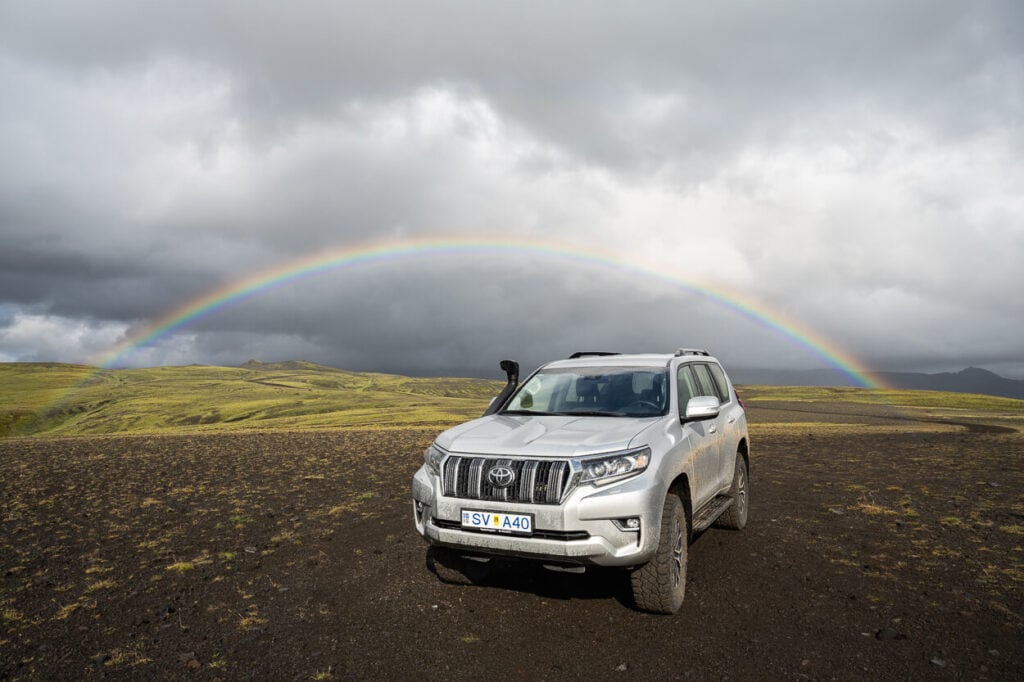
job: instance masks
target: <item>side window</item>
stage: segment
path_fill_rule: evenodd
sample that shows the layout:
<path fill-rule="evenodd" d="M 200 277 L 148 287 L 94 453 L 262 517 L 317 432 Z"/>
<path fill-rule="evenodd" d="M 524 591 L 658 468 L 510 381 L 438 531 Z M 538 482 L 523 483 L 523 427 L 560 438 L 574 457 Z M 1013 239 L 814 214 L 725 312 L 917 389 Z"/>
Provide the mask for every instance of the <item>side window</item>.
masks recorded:
<path fill-rule="evenodd" d="M 701 363 L 692 365 L 700 389 L 697 395 L 704 396 L 712 396 L 717 398 L 721 401 L 721 396 L 718 394 L 717 389 L 706 364 Z"/>
<path fill-rule="evenodd" d="M 708 366 L 717 388 L 720 400 L 723 404 L 729 402 L 732 398 L 729 392 L 728 385 L 725 374 L 721 366 L 714 364 L 709 364 Z"/>
<path fill-rule="evenodd" d="M 684 415 L 686 410 L 686 406 L 690 398 L 700 395 L 695 379 L 689 365 L 680 365 L 678 369 L 677 376 L 678 408 L 680 415 Z"/>

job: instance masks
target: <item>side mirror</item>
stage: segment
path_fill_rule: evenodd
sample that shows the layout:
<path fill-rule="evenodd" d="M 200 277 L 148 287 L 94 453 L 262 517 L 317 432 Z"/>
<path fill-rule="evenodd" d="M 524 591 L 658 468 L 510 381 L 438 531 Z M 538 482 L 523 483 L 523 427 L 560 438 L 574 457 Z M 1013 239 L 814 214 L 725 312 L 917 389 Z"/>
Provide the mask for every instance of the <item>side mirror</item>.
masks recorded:
<path fill-rule="evenodd" d="M 685 412 L 684 421 L 697 421 L 714 418 L 718 416 L 720 412 L 720 403 L 717 397 L 709 396 L 699 396 L 690 399 L 687 403 Z"/>

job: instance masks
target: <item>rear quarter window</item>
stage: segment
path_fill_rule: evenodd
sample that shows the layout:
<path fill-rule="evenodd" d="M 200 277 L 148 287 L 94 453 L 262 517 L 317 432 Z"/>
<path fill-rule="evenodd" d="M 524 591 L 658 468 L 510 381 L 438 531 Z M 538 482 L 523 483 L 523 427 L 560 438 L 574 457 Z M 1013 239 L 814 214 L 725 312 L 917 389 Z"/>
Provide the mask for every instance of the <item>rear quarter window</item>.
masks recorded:
<path fill-rule="evenodd" d="M 729 392 L 727 379 L 723 369 L 718 364 L 707 364 L 714 381 L 720 401 L 723 403 L 729 402 L 731 399 Z"/>

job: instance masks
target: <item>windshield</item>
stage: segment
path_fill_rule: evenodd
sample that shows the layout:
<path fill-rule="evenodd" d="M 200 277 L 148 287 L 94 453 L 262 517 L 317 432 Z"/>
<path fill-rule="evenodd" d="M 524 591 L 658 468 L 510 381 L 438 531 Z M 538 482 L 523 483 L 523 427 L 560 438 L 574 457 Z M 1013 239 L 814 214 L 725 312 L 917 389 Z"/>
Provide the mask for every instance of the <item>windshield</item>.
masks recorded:
<path fill-rule="evenodd" d="M 583 367 L 577 368 L 544 370 L 536 374 L 520 387 L 503 413 L 508 414 L 534 414 L 633 417 L 650 417 L 664 415 L 667 411 L 667 371 L 661 368 L 641 367 Z"/>

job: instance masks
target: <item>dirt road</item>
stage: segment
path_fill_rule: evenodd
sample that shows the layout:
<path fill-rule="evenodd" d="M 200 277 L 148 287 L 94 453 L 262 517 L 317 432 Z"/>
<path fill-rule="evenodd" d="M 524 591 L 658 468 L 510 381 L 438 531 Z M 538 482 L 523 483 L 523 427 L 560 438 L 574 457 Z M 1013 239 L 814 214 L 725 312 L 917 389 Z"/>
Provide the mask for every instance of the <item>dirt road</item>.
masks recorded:
<path fill-rule="evenodd" d="M 413 531 L 408 489 L 432 432 L 403 431 L 13 440 L 0 441 L 0 678 L 373 679 L 801 679 L 1024 679 L 1024 443 L 1018 434 L 849 416 L 800 418 L 827 426 L 787 426 L 784 406 L 754 408 L 750 523 L 742 533 L 710 529 L 690 546 L 687 600 L 677 616 L 650 616 L 632 609 L 625 575 L 607 570 L 567 576 L 513 564 L 493 573 L 481 587 L 441 583 L 425 566 L 426 547 Z"/>

